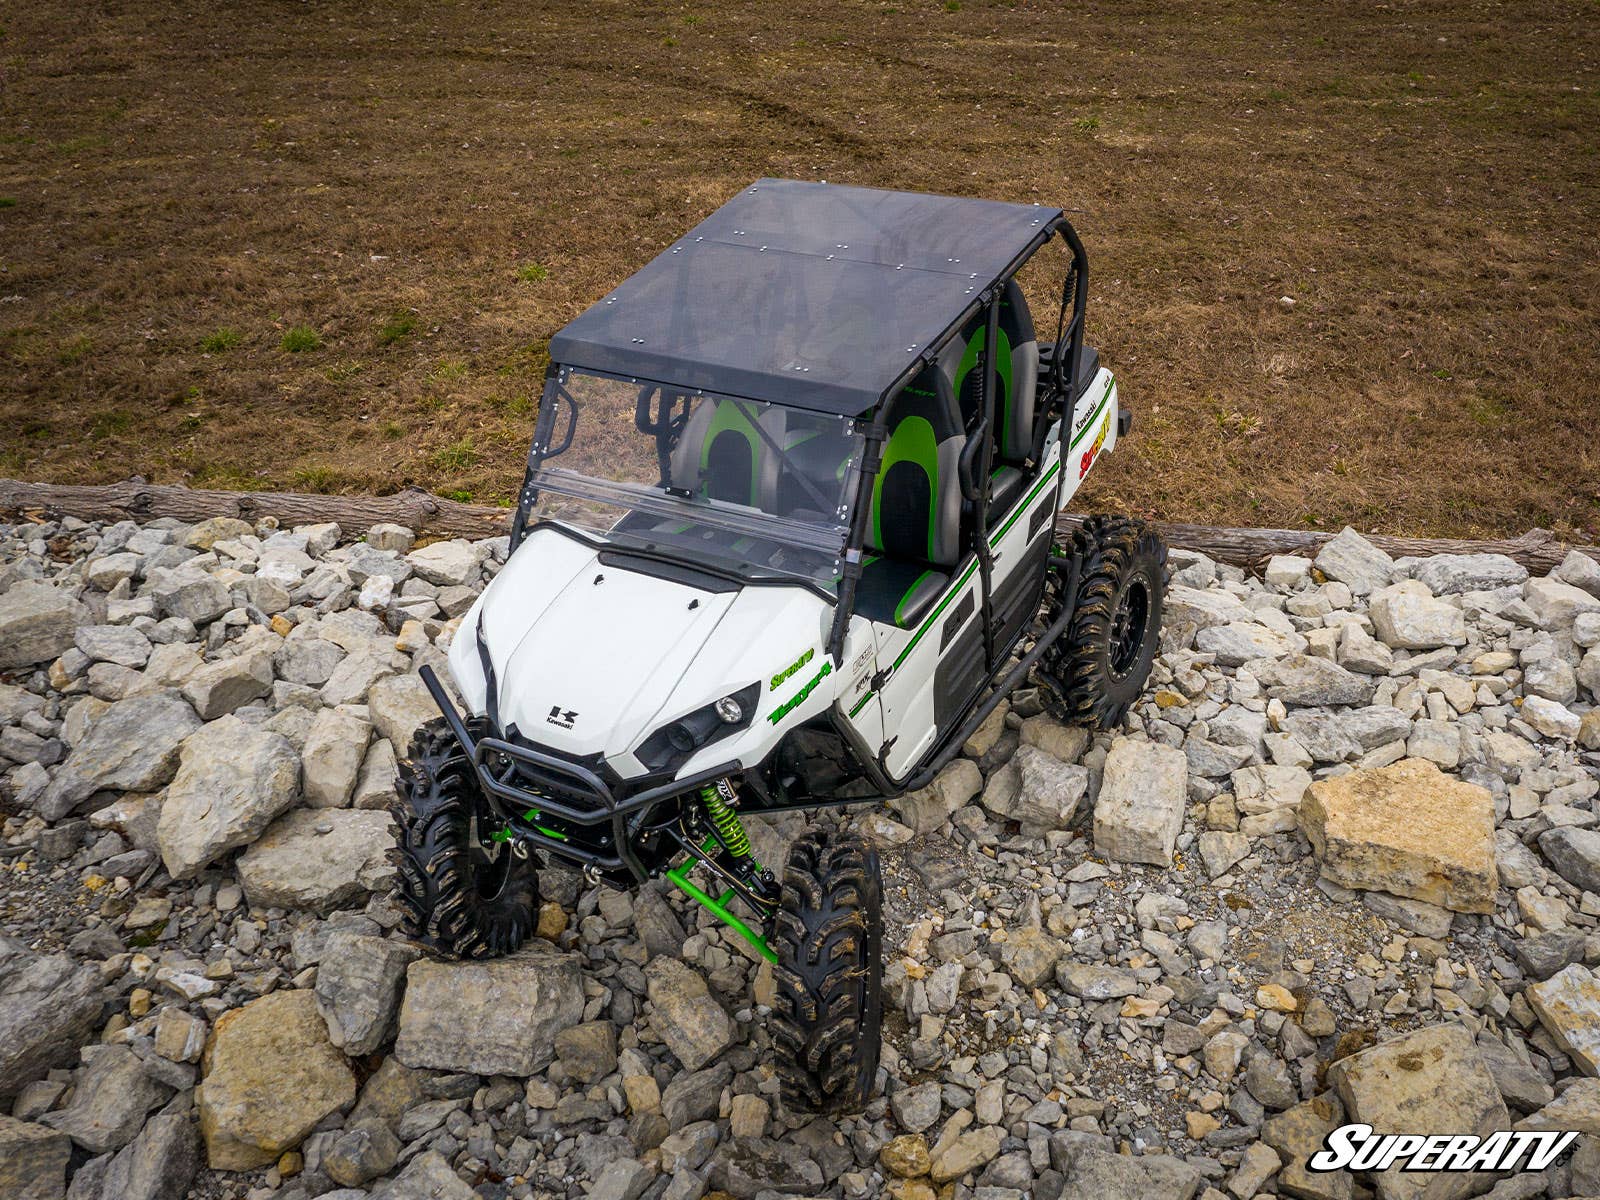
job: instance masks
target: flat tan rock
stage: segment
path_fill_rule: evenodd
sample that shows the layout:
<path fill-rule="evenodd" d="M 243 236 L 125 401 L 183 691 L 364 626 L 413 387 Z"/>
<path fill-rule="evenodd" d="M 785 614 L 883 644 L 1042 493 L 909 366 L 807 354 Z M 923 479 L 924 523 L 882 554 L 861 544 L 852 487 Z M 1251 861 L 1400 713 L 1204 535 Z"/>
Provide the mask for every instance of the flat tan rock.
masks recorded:
<path fill-rule="evenodd" d="M 1496 877 L 1493 800 L 1488 790 L 1443 774 L 1433 763 L 1420 759 L 1406 759 L 1386 767 L 1357 771 L 1311 784 L 1301 804 L 1298 818 L 1328 877 L 1344 887 L 1389 892 L 1460 912 L 1493 913 Z"/>
<path fill-rule="evenodd" d="M 203 1079 L 195 1094 L 210 1167 L 219 1170 L 248 1170 L 274 1163 L 283 1152 L 297 1145 L 323 1118 L 355 1101 L 356 1080 L 344 1056 L 332 1044 L 312 990 L 292 990 L 272 993 L 224 1014 L 217 1022 L 202 1060 Z"/>
<path fill-rule="evenodd" d="M 1528 1001 L 1543 1026 L 1560 1047 L 1570 1055 L 1580 1071 L 1589 1076 L 1600 1074 L 1600 981 L 1594 972 L 1580 964 L 1572 963 L 1546 980 L 1529 986 L 1526 993 Z"/>

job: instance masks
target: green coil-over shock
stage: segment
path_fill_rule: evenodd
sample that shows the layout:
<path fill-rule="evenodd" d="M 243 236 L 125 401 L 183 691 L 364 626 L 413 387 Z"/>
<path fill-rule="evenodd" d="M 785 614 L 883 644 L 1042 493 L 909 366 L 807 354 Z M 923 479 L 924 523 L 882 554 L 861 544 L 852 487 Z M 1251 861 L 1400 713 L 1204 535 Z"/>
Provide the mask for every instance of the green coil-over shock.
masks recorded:
<path fill-rule="evenodd" d="M 729 800 L 734 795 L 732 785 L 725 780 L 702 788 L 699 797 L 701 809 L 713 832 L 704 838 L 698 855 L 693 854 L 682 864 L 665 873 L 672 883 L 746 940 L 770 962 L 777 958 L 761 934 L 733 912 L 729 906 L 736 895 L 758 907 L 763 894 L 773 890 L 770 875 L 753 856 L 749 840 Z M 713 896 L 692 882 L 688 876 L 693 867 L 702 860 L 715 873 L 740 882 L 739 888 L 731 885 L 719 896 Z"/>

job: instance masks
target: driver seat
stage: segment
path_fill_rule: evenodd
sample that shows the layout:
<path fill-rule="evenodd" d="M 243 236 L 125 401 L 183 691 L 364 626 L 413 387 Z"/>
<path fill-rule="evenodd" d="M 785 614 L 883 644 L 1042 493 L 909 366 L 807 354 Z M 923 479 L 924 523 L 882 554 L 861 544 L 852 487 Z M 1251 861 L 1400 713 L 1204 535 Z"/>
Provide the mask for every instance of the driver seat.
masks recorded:
<path fill-rule="evenodd" d="M 887 423 L 887 436 L 878 473 L 873 482 L 865 564 L 856 597 L 857 610 L 872 620 L 907 627 L 914 625 L 945 588 L 961 556 L 961 494 L 958 463 L 966 438 L 950 373 L 937 363 L 926 369 L 894 399 Z"/>
<path fill-rule="evenodd" d="M 779 461 L 757 429 L 757 424 L 779 445 L 783 444 L 784 413 L 781 409 L 726 397 L 702 397 L 689 417 L 671 457 L 671 484 L 694 495 L 771 511 L 778 485 Z"/>

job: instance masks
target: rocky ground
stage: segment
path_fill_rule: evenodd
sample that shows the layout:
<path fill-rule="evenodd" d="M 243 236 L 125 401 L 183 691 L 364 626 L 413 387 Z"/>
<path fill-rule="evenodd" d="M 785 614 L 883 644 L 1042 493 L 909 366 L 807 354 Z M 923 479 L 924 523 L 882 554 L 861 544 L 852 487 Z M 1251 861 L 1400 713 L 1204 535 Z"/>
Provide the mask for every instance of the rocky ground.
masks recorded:
<path fill-rule="evenodd" d="M 659 886 L 628 895 L 545 870 L 539 939 L 513 958 L 477 964 L 435 963 L 391 935 L 388 803 L 397 751 L 431 708 L 414 671 L 441 661 L 455 622 L 505 555 L 505 540 L 415 546 L 408 530 L 378 526 L 353 543 L 332 524 L 287 530 L 229 520 L 99 526 L 70 521 L 0 526 L 0 1100 L 0 1197 L 97 1199 L 589 1196 L 601 1200 L 786 1195 L 1013 1198 L 1408 1198 L 1488 1190 L 1503 1198 L 1600 1194 L 1600 706 L 1600 564 L 1576 554 L 1545 579 L 1495 555 L 1392 560 L 1348 530 L 1310 560 L 1275 558 L 1262 579 L 1176 552 L 1161 653 L 1147 698 L 1120 733 L 1090 738 L 1043 715 L 1036 693 L 1019 692 L 927 791 L 847 819 L 884 847 L 887 916 L 883 1095 L 857 1117 L 807 1120 L 779 1103 L 760 1002 L 771 984 L 743 943 Z M 1313 1174 L 1304 1165 L 1328 1130 L 1349 1119 L 1392 1133 L 1568 1128 L 1585 1134 L 1555 1167 L 1504 1178 Z M 792 822 L 753 829 L 759 853 L 779 862 Z"/>

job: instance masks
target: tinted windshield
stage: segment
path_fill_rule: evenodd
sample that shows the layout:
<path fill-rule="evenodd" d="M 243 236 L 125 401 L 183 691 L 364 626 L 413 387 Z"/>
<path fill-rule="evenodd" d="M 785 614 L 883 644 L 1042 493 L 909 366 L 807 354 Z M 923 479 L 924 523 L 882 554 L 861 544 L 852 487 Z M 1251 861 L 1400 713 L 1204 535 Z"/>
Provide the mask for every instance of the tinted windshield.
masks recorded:
<path fill-rule="evenodd" d="M 800 576 L 826 585 L 836 578 L 855 489 L 863 439 L 856 420 L 565 368 L 545 388 L 541 429 L 549 428 L 550 453 L 537 460 L 533 483 L 541 495 L 532 515 L 581 527 L 619 545 L 646 548 L 692 562 L 703 561 L 750 576 Z"/>

